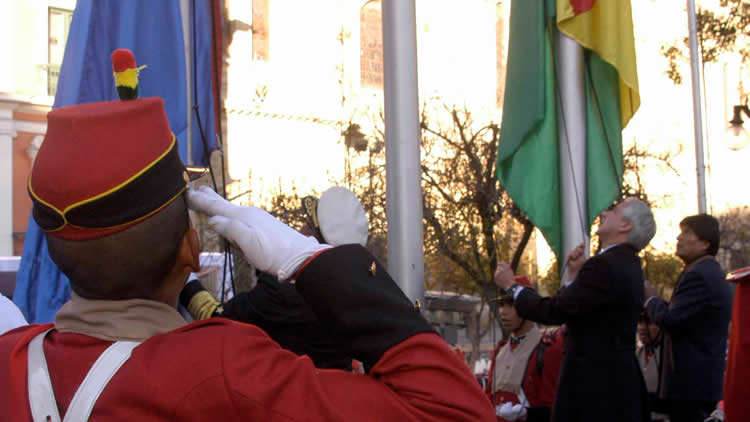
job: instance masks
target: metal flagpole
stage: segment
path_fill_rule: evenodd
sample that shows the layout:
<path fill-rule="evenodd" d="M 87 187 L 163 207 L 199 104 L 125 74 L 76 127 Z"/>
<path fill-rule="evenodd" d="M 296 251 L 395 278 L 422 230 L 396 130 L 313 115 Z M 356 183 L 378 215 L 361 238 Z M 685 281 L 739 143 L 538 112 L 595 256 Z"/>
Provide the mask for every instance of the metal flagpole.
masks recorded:
<path fill-rule="evenodd" d="M 700 52 L 697 39 L 697 29 L 695 8 L 695 4 L 694 0 L 687 0 L 689 35 L 689 41 L 691 64 L 691 73 L 693 97 L 694 125 L 695 146 L 699 213 L 707 213 L 704 156 L 703 131 L 702 110 L 700 83 L 700 70 L 699 66 L 700 56 Z"/>
<path fill-rule="evenodd" d="M 382 6 L 386 153 L 388 248 L 388 270 L 404 292 L 413 301 L 419 300 L 420 305 L 424 303 L 424 270 L 421 173 L 420 162 L 420 133 L 418 99 L 416 33 L 415 0 L 383 0 Z"/>
<path fill-rule="evenodd" d="M 579 244 L 584 243 L 587 252 L 590 239 L 588 233 L 586 199 L 586 109 L 584 80 L 583 47 L 574 40 L 558 31 L 557 66 L 557 80 L 560 97 L 558 114 L 562 219 L 562 253 L 561 260 L 565 260 L 569 252 Z M 561 274 L 562 281 L 569 279 L 566 268 L 565 274 Z"/>
<path fill-rule="evenodd" d="M 192 121 L 193 117 L 192 108 L 193 95 L 192 90 L 192 59 L 191 36 L 192 32 L 190 28 L 191 22 L 190 16 L 191 10 L 191 0 L 180 0 L 180 9 L 184 47 L 185 51 L 186 79 L 186 94 L 187 102 L 186 106 L 187 120 L 187 164 L 190 165 L 194 164 L 192 154 L 192 142 L 193 130 Z"/>

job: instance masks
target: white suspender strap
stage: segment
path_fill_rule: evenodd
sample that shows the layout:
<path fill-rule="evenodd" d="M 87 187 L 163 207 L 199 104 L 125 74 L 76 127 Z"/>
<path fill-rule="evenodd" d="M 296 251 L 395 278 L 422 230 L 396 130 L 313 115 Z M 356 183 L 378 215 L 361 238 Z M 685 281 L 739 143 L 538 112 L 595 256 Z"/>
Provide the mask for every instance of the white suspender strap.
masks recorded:
<path fill-rule="evenodd" d="M 83 422 L 87 421 L 96 401 L 110 380 L 119 369 L 129 358 L 133 349 L 140 344 L 139 342 L 125 341 L 118 341 L 109 346 L 96 361 L 86 376 L 81 385 L 76 392 L 64 417 L 64 422 Z"/>
<path fill-rule="evenodd" d="M 33 421 L 36 422 L 60 422 L 61 419 L 59 415 L 46 361 L 43 350 L 43 342 L 46 335 L 52 328 L 39 334 L 30 342 L 28 349 L 28 383 L 29 399 Z"/>
<path fill-rule="evenodd" d="M 65 416 L 62 422 L 82 422 L 87 421 L 100 394 L 117 371 L 129 358 L 133 349 L 140 344 L 139 342 L 123 341 L 118 341 L 109 346 L 99 357 L 91 368 L 72 399 Z M 34 338 L 29 346 L 29 396 L 34 422 L 60 422 L 60 418 L 56 403 L 42 346 L 44 338 L 49 330 Z"/>

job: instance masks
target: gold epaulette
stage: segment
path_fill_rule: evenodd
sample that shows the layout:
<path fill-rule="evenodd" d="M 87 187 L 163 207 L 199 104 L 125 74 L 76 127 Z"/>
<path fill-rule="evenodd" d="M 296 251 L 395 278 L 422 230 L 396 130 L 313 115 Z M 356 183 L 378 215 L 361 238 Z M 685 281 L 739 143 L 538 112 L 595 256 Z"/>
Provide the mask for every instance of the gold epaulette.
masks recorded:
<path fill-rule="evenodd" d="M 188 310 L 195 320 L 201 320 L 213 317 L 214 313 L 220 305 L 220 302 L 215 299 L 208 291 L 202 290 L 194 295 L 191 299 L 188 305 Z"/>

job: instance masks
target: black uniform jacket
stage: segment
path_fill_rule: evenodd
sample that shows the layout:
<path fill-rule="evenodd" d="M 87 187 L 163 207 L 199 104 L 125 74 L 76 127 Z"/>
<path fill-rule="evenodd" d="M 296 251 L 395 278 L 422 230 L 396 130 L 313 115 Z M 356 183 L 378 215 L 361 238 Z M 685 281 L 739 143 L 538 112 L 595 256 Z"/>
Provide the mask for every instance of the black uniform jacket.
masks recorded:
<path fill-rule="evenodd" d="M 258 272 L 258 284 L 251 291 L 241 293 L 225 303 L 220 316 L 255 325 L 261 328 L 283 347 L 300 355 L 308 355 L 318 368 L 326 368 L 352 370 L 352 357 L 345 346 L 334 337 L 328 328 L 323 326 L 298 292 L 294 284 L 278 282 L 274 277 L 266 273 Z"/>
<path fill-rule="evenodd" d="M 329 328 L 321 324 L 315 314 L 302 297 L 293 283 L 281 283 L 269 274 L 258 271 L 258 281 L 255 287 L 247 292 L 242 292 L 236 295 L 214 311 L 213 316 L 226 318 L 258 326 L 282 347 L 299 355 L 308 355 L 318 368 L 352 370 L 352 356 L 347 345 L 339 340 Z M 187 308 L 194 295 L 207 289 L 197 279 L 188 283 L 181 293 L 180 302 Z"/>
<path fill-rule="evenodd" d="M 572 284 L 553 297 L 542 297 L 530 289 L 522 289 L 514 303 L 520 317 L 547 324 L 567 324 L 567 336 L 558 387 L 553 408 L 553 421 L 646 421 L 648 416 L 645 384 L 635 356 L 636 327 L 644 298 L 644 280 L 639 258 L 634 247 L 621 243 L 586 261 Z"/>

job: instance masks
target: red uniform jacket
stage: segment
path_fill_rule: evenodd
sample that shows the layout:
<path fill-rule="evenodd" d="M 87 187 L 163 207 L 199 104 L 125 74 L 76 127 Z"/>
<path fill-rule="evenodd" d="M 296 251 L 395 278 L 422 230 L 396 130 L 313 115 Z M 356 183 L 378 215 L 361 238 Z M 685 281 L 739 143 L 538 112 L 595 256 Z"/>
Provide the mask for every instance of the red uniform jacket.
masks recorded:
<path fill-rule="evenodd" d="M 738 284 L 734 296 L 733 310 L 729 340 L 729 349 L 724 388 L 724 404 L 725 420 L 729 422 L 740 421 L 750 421 L 750 385 L 747 381 L 750 376 L 750 313 L 746 308 L 750 308 L 750 276 L 735 280 Z"/>
<path fill-rule="evenodd" d="M 257 327 L 222 319 L 204 320 L 149 338 L 133 350 L 131 357 L 113 377 L 96 402 L 90 421 L 182 421 L 205 420 L 230 421 L 494 421 L 494 414 L 490 404 L 467 367 L 441 338 L 432 332 L 381 266 L 376 277 L 367 270 L 374 259 L 360 246 L 345 246 L 322 253 L 302 270 L 297 280 L 298 289 L 320 318 L 347 341 L 353 355 L 363 363 L 369 375 L 333 370 L 317 370 L 310 359 L 284 350 Z M 60 414 L 64 415 L 75 391 L 97 358 L 112 343 L 81 334 L 52 331 L 45 339 L 44 349 Z M 27 379 L 27 353 L 29 341 L 38 333 L 48 328 L 50 324 L 22 327 L 0 337 L 0 421 L 30 421 Z"/>
<path fill-rule="evenodd" d="M 561 365 L 564 340 L 564 328 L 559 328 L 544 335 L 540 343 L 531 354 L 528 361 L 525 375 L 522 386 L 524 393 L 527 397 L 531 416 L 533 408 L 547 408 L 543 411 L 548 414 L 553 404 Z M 495 358 L 501 347 L 506 344 L 508 340 L 503 340 L 498 343 L 493 351 L 489 377 L 485 392 L 494 406 L 510 401 L 514 404 L 519 403 L 517 395 L 512 393 L 504 392 L 492 392 L 496 362 Z M 505 421 L 498 416 L 497 421 Z M 541 369 L 538 363 L 542 362 Z"/>

